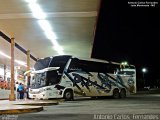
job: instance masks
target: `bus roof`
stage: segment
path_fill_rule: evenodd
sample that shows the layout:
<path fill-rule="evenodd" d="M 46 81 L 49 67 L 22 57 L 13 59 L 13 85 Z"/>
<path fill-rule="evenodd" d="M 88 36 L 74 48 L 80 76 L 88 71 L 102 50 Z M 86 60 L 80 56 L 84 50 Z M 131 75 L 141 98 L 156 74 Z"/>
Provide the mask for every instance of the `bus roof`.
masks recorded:
<path fill-rule="evenodd" d="M 122 64 L 117 62 L 104 60 L 93 58 L 85 58 L 79 57 L 81 58 L 75 57 L 76 58 L 80 59 L 81 60 L 92 61 L 105 63 L 109 63 L 119 65 L 120 65 Z M 135 68 L 135 66 L 133 65 L 129 65 L 131 64 L 127 65 Z M 74 58 L 73 56 L 72 58 Z"/>
<path fill-rule="evenodd" d="M 97 62 L 108 63 L 112 64 L 121 65 L 121 63 L 116 62 L 112 61 L 102 60 L 103 59 L 90 58 L 78 57 L 71 55 L 57 55 L 53 56 L 50 56 L 50 58 L 61 56 L 67 57 L 66 56 L 73 58 L 76 58 L 80 60 L 83 60 Z M 131 64 L 127 65 L 135 68 L 135 66 L 133 65 L 129 65 Z M 40 60 L 44 59 L 45 58 L 41 58 Z M 46 56 L 46 58 L 47 58 L 47 57 Z"/>

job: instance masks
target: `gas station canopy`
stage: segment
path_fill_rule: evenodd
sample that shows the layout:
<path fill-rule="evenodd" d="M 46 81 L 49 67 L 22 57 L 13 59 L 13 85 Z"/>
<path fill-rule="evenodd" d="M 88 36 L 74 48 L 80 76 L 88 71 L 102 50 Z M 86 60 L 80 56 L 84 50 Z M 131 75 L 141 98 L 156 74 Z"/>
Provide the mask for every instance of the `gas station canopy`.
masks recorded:
<path fill-rule="evenodd" d="M 91 57 L 92 48 L 94 37 L 94 33 L 96 26 L 98 12 L 100 4 L 100 0 L 0 0 L 0 31 L 10 38 L 14 37 L 16 43 L 26 50 L 30 50 L 32 55 L 36 58 L 41 58 L 49 56 L 60 55 L 64 54 L 77 56 L 78 57 Z M 10 47 L 10 43 L 0 36 L 0 64 L 10 65 L 10 53 L 11 55 Z M 18 62 L 15 64 L 20 64 L 21 62 L 25 64 L 27 59 L 26 55 L 19 49 L 15 48 L 15 58 Z M 31 67 L 34 63 L 34 60 L 31 60 Z"/>

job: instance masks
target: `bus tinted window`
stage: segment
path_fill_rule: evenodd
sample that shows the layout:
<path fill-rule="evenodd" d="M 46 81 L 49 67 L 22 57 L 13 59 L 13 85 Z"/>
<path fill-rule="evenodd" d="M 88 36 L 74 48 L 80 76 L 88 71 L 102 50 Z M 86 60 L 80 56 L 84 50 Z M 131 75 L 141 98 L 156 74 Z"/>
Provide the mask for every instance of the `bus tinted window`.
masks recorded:
<path fill-rule="evenodd" d="M 117 74 L 130 75 L 136 74 L 135 73 L 135 71 L 119 71 Z"/>
<path fill-rule="evenodd" d="M 105 63 L 96 62 L 92 61 L 80 60 L 79 63 L 79 67 L 83 69 L 84 71 L 91 72 L 98 72 L 96 71 L 101 72 L 105 72 L 107 68 L 105 67 L 107 67 Z"/>
<path fill-rule="evenodd" d="M 54 57 L 53 57 L 49 66 L 50 67 L 60 67 L 58 71 L 61 73 L 63 72 L 64 68 L 66 65 L 71 56 L 56 56 Z"/>
<path fill-rule="evenodd" d="M 76 58 L 72 59 L 72 60 L 69 67 L 70 72 L 73 71 L 81 70 L 87 72 L 100 72 L 107 73 L 105 72 L 110 73 L 114 73 L 118 68 L 119 70 L 119 65 L 117 65 L 110 63 L 105 63 L 93 61 L 81 60 L 80 60 Z"/>
<path fill-rule="evenodd" d="M 44 59 L 40 59 L 35 63 L 34 68 L 36 70 L 40 70 L 48 67 L 51 60 L 51 59 L 52 58 L 48 57 Z"/>
<path fill-rule="evenodd" d="M 48 80 L 47 81 L 47 85 L 51 85 L 58 84 L 60 81 L 60 77 L 57 72 L 58 71 L 49 71 L 48 73 L 47 71 L 47 76 Z"/>
<path fill-rule="evenodd" d="M 53 57 L 49 66 L 50 67 L 59 67 L 59 69 L 55 71 L 56 70 L 52 71 L 48 71 L 47 74 L 47 85 L 51 85 L 58 84 L 60 82 L 61 76 L 67 63 L 71 56 L 57 56 Z"/>

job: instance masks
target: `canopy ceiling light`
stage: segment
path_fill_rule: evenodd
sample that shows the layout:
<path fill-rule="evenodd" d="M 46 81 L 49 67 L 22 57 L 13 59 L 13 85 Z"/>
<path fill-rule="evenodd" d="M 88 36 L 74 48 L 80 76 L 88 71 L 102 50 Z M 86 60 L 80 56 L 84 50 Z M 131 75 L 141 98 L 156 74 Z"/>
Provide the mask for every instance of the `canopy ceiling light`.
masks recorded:
<path fill-rule="evenodd" d="M 46 18 L 47 18 L 47 15 L 46 14 L 37 2 L 37 0 L 25 0 L 25 2 L 27 2 L 30 9 L 32 11 L 32 15 L 35 16 L 33 17 L 39 20 L 37 21 L 40 27 L 43 31 L 45 35 L 47 38 L 48 39 L 50 40 L 53 45 L 54 50 L 57 51 L 58 54 L 62 55 L 64 54 L 63 49 L 58 43 L 56 39 L 57 39 L 57 37 L 55 33 L 52 28 L 52 27 L 49 22 Z"/>
<path fill-rule="evenodd" d="M 16 60 L 14 61 L 20 65 L 24 65 L 23 66 L 27 67 L 26 63 L 20 60 Z M 3 52 L 1 51 L 0 50 L 0 55 L 1 55 L 9 59 L 11 59 L 11 57 Z"/>

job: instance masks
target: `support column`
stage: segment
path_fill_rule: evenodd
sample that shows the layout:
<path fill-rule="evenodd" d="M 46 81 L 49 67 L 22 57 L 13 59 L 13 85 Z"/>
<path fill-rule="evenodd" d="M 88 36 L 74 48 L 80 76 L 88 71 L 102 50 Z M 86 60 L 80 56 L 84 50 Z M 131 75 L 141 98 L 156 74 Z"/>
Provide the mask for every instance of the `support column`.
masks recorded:
<path fill-rule="evenodd" d="M 9 99 L 10 101 L 14 101 L 15 99 L 14 88 L 15 84 L 14 75 L 14 47 L 15 45 L 14 38 L 11 38 L 11 75 L 10 88 L 10 92 Z"/>
<path fill-rule="evenodd" d="M 4 63 L 4 80 L 6 80 L 6 65 Z"/>
<path fill-rule="evenodd" d="M 27 71 L 31 70 L 30 69 L 30 50 L 28 50 L 27 53 Z M 30 73 L 28 73 L 27 76 L 27 87 L 30 87 L 28 86 L 30 83 Z"/>
<path fill-rule="evenodd" d="M 30 70 L 30 50 L 28 50 L 27 53 L 27 71 Z"/>

